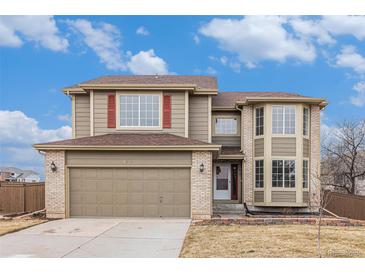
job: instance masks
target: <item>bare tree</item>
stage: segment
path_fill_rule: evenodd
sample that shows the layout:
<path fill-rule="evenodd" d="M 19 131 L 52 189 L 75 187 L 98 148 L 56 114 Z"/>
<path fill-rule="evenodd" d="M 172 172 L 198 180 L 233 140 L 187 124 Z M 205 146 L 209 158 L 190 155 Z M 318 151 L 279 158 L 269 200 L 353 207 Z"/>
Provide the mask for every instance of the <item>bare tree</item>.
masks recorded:
<path fill-rule="evenodd" d="M 322 163 L 322 170 L 329 178 L 333 179 L 326 184 L 339 189 L 343 189 L 350 194 L 355 194 L 357 181 L 360 177 L 365 176 L 365 119 L 358 122 L 352 121 L 345 121 L 338 125 L 337 129 L 333 130 L 322 145 L 323 158 Z"/>

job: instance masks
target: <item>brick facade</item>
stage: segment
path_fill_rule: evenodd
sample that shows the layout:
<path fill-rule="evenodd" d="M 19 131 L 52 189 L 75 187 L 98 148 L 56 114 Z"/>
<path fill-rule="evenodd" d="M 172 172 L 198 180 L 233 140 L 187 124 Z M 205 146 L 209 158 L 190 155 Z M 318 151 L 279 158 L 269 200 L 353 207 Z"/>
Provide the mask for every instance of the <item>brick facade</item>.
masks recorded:
<path fill-rule="evenodd" d="M 243 169 L 242 167 L 243 173 L 243 202 L 245 202 L 249 205 L 253 205 L 253 106 L 244 106 L 242 112 L 242 119 L 241 125 L 243 129 L 242 144 L 242 149 L 245 156 L 243 163 Z"/>
<path fill-rule="evenodd" d="M 314 212 L 315 211 L 318 210 L 320 199 L 320 183 L 318 179 L 320 175 L 320 109 L 318 105 L 311 105 L 310 126 L 310 132 L 311 136 L 310 140 L 310 206 Z"/>
<path fill-rule="evenodd" d="M 191 182 L 191 211 L 193 219 L 210 219 L 212 214 L 212 152 L 192 152 Z M 204 171 L 200 173 L 200 166 L 203 162 L 204 167 Z"/>
<path fill-rule="evenodd" d="M 47 151 L 45 155 L 45 198 L 46 212 L 47 218 L 65 218 L 65 151 Z M 52 162 L 54 162 L 57 168 L 56 172 L 52 172 L 50 168 Z"/>

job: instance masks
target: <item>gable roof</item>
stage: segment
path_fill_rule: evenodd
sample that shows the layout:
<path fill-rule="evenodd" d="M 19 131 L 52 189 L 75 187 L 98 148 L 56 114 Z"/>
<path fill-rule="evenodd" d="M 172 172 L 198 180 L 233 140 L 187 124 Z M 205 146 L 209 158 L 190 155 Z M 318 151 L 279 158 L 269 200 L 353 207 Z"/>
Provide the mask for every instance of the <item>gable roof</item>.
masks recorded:
<path fill-rule="evenodd" d="M 181 87 L 189 87 L 194 88 L 197 90 L 210 90 L 217 91 L 218 89 L 217 81 L 215 77 L 206 76 L 202 76 L 158 75 L 113 75 L 111 76 L 104 76 L 100 77 L 77 84 L 70 87 L 65 88 L 64 91 L 75 89 L 89 88 L 96 87 L 105 87 L 110 86 L 114 87 L 121 86 L 119 87 L 126 86 L 130 87 L 137 86 L 154 86 L 158 87 L 162 86 Z"/>
<path fill-rule="evenodd" d="M 0 172 L 7 172 L 19 174 L 23 172 L 24 171 L 20 169 L 15 167 L 0 167 Z"/>
<path fill-rule="evenodd" d="M 305 96 L 296 93 L 280 92 L 219 92 L 218 95 L 212 97 L 212 108 L 234 108 L 238 102 L 243 103 L 247 103 L 249 100 L 254 101 L 258 101 L 263 100 L 268 101 L 272 100 L 281 101 L 279 100 L 286 101 L 297 101 L 319 103 L 325 103 L 325 100 L 321 98 L 317 98 Z"/>
<path fill-rule="evenodd" d="M 188 150 L 194 148 L 204 148 L 212 150 L 218 150 L 220 146 L 192 139 L 165 133 L 111 133 L 109 134 L 71 139 L 33 145 L 35 148 L 40 150 L 53 149 L 83 149 L 81 148 L 89 149 L 91 148 L 124 150 L 155 149 L 183 149 Z"/>

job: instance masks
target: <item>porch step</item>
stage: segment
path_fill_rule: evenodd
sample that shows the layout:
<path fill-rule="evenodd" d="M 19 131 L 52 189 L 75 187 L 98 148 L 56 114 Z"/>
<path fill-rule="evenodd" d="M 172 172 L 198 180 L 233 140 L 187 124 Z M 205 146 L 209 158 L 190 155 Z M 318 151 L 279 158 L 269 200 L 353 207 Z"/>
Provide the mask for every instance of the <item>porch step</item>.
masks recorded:
<path fill-rule="evenodd" d="M 213 207 L 213 213 L 216 214 L 245 214 L 245 209 L 243 204 L 214 204 Z"/>

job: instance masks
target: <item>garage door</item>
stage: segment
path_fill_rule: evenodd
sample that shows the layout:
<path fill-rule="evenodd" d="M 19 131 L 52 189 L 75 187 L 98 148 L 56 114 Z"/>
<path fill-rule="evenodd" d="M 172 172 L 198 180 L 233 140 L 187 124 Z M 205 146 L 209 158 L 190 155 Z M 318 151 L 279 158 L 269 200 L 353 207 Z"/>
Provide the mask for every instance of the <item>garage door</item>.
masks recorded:
<path fill-rule="evenodd" d="M 69 182 L 70 196 L 70 216 L 94 216 L 117 217 L 190 217 L 190 168 L 70 168 L 70 178 Z"/>

